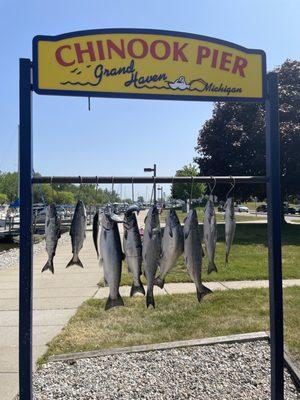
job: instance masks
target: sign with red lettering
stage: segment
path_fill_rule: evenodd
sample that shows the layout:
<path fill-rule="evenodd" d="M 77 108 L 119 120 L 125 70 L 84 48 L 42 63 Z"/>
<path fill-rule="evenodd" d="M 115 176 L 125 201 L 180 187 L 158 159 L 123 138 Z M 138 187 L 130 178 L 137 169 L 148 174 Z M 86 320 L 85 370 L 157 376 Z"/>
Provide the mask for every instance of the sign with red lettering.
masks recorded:
<path fill-rule="evenodd" d="M 167 31 L 132 29 L 109 29 L 69 33 L 57 36 L 36 36 L 33 40 L 33 56 L 34 90 L 40 94 L 113 97 L 132 97 L 166 99 L 223 101 L 228 100 L 263 101 L 265 97 L 265 78 L 266 70 L 265 53 L 260 50 L 247 49 L 232 43 L 199 35 Z"/>

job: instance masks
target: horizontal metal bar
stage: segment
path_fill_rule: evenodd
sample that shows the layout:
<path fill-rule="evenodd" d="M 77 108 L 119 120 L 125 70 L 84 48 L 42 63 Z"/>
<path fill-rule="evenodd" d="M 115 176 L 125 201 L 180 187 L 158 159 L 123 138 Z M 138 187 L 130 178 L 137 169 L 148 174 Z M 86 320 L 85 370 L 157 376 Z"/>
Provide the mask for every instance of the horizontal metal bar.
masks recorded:
<path fill-rule="evenodd" d="M 190 182 L 200 183 L 264 183 L 268 182 L 265 176 L 215 176 L 179 177 L 176 176 L 172 177 L 159 177 L 135 176 L 131 177 L 125 176 L 52 176 L 40 176 L 38 177 L 32 177 L 32 183 L 35 184 L 43 183 L 58 184 L 63 184 L 67 183 L 74 184 L 116 184 L 120 183 L 129 184 L 133 183 L 136 184 L 144 184 L 163 183 L 167 184 L 178 183 L 192 183 Z"/>

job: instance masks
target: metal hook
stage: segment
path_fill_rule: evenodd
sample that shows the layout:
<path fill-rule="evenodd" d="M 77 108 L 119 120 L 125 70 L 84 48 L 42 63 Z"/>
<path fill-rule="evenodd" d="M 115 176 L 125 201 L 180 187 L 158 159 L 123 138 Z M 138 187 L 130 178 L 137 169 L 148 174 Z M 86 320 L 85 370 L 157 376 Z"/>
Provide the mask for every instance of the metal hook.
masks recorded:
<path fill-rule="evenodd" d="M 134 204 L 134 179 L 132 176 L 132 201 Z"/>
<path fill-rule="evenodd" d="M 233 183 L 231 183 L 231 187 L 227 193 L 226 195 L 226 199 L 228 199 L 229 194 L 232 192 L 235 186 L 235 178 L 231 176 L 230 177 L 233 181 Z"/>
<path fill-rule="evenodd" d="M 191 184 L 190 199 L 190 206 L 192 202 L 193 187 L 194 183 L 194 176 L 191 176 L 192 183 Z"/>
<path fill-rule="evenodd" d="M 211 187 L 210 183 L 208 183 L 208 186 L 210 191 L 210 195 L 212 195 L 215 188 L 217 181 L 216 183 L 216 178 L 211 176 L 211 179 L 214 179 L 214 184 L 212 188 Z"/>
<path fill-rule="evenodd" d="M 52 199 L 54 203 L 54 196 L 53 181 L 53 177 L 52 175 L 50 183 L 52 192 Z"/>

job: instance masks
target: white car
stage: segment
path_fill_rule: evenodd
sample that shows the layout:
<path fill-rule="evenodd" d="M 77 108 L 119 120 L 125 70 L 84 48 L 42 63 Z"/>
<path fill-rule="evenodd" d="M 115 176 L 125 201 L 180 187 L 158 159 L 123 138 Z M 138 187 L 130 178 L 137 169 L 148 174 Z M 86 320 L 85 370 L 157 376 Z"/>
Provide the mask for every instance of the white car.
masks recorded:
<path fill-rule="evenodd" d="M 240 212 L 243 213 L 241 212 L 249 213 L 249 208 L 247 206 L 243 205 L 237 205 L 236 207 L 235 205 L 235 210 L 236 212 Z"/>

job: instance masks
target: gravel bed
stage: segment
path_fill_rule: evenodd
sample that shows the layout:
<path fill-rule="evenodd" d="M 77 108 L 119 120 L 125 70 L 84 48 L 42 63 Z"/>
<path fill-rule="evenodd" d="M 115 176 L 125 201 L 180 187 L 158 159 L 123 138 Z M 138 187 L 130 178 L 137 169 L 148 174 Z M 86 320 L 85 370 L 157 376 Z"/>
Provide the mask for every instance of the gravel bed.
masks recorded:
<path fill-rule="evenodd" d="M 269 346 L 266 341 L 246 343 L 228 344 L 149 352 L 113 355 L 94 358 L 87 358 L 74 361 L 55 362 L 45 364 L 39 371 L 34 374 L 34 400 L 67 399 L 102 399 L 134 400 L 143 399 L 171 399 L 224 400 L 241 399 L 270 400 L 270 363 Z M 287 371 L 285 371 L 285 400 L 294 400 L 298 399 L 296 389 Z"/>
<path fill-rule="evenodd" d="M 14 248 L 9 250 L 1 252 L 0 253 L 0 270 L 3 269 L 15 266 L 17 266 L 19 262 L 19 248 Z M 46 251 L 45 248 L 45 240 L 40 241 L 40 242 L 33 245 L 33 254 L 36 255 L 42 252 Z M 69 235 L 68 233 L 64 233 L 61 237 L 58 242 L 58 247 L 65 244 L 69 239 Z"/>

